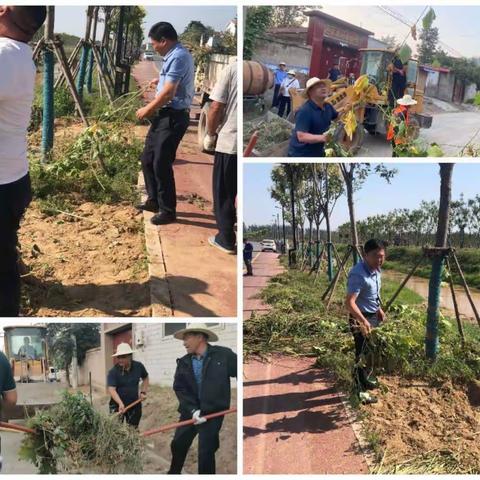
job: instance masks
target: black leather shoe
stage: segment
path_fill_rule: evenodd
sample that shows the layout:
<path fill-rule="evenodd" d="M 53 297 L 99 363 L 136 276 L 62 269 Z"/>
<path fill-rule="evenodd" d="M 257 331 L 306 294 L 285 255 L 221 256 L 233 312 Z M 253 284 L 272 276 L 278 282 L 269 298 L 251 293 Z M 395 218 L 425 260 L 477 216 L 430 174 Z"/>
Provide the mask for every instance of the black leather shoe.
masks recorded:
<path fill-rule="evenodd" d="M 144 203 L 136 205 L 136 209 L 144 211 L 149 211 L 155 213 L 157 213 L 159 209 L 158 203 L 154 201 L 150 200 L 148 200 Z"/>
<path fill-rule="evenodd" d="M 176 215 L 172 213 L 164 212 L 160 212 L 155 215 L 151 218 L 150 222 L 155 225 L 163 225 L 173 223 L 176 221 Z"/>

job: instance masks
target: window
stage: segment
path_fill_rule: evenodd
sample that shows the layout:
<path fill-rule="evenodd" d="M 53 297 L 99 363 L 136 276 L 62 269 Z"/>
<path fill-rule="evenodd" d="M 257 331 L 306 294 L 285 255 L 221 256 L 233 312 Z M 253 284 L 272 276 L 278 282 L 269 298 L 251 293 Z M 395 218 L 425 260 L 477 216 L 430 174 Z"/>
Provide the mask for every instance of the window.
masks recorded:
<path fill-rule="evenodd" d="M 187 323 L 165 323 L 164 326 L 164 337 L 170 336 L 174 335 L 174 333 L 182 329 L 186 328 Z"/>

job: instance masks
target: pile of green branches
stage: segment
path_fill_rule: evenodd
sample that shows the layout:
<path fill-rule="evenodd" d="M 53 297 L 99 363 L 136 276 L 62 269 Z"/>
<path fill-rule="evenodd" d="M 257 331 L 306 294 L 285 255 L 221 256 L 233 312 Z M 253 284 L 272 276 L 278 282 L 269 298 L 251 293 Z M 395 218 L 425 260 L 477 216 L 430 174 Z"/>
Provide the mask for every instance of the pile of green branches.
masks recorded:
<path fill-rule="evenodd" d="M 96 411 L 81 392 L 72 394 L 65 391 L 61 402 L 47 410 L 40 411 L 33 417 L 29 419 L 27 425 L 35 430 L 37 434 L 26 434 L 20 450 L 20 457 L 33 463 L 41 474 L 74 473 L 133 474 L 142 473 L 144 445 L 137 430 L 120 421 L 118 416 Z"/>
<path fill-rule="evenodd" d="M 258 139 L 255 148 L 260 151 L 265 150 L 288 140 L 291 136 L 293 125 L 279 117 L 274 117 L 276 118 L 269 119 L 259 122 L 245 122 L 244 127 L 244 135 L 243 142 L 245 147 L 247 145 L 253 133 L 256 131 L 258 132 Z"/>

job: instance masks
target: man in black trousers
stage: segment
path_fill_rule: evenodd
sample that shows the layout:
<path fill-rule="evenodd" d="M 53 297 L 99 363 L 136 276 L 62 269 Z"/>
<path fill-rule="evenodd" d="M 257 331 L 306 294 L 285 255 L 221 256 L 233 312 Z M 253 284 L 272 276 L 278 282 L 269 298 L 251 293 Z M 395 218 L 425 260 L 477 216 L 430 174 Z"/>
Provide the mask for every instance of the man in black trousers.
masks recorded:
<path fill-rule="evenodd" d="M 0 317 L 17 317 L 20 311 L 20 276 L 18 266 L 17 244 L 18 240 L 17 234 L 21 219 L 32 198 L 27 151 L 27 130 L 30 122 L 31 108 L 34 96 L 34 89 L 36 70 L 32 57 L 32 50 L 28 43 L 46 19 L 46 6 L 0 6 Z"/>
<path fill-rule="evenodd" d="M 218 231 L 216 235 L 209 238 L 209 243 L 220 250 L 227 253 L 235 253 L 236 236 L 235 232 L 236 214 L 235 201 L 237 193 L 237 63 L 228 66 L 214 88 L 210 96 L 211 104 L 207 116 L 207 134 L 204 140 L 204 149 L 208 151 L 215 151 L 213 178 L 213 190 L 214 210 Z"/>
<path fill-rule="evenodd" d="M 177 366 L 175 374 L 173 387 L 179 401 L 180 421 L 195 419 L 195 424 L 177 428 L 171 445 L 172 459 L 169 474 L 180 474 L 190 447 L 196 435 L 199 434 L 198 451 L 198 474 L 216 474 L 215 454 L 219 447 L 219 434 L 223 421 L 223 416 L 207 420 L 203 416 L 229 409 L 231 393 L 230 378 L 237 377 L 237 356 L 230 348 L 209 344 L 218 341 L 217 335 L 209 329 L 206 324 L 191 324 L 187 327 L 175 333 L 175 338 L 182 340 L 188 354 L 177 360 Z"/>
<path fill-rule="evenodd" d="M 139 209 L 151 211 L 156 213 L 150 221 L 155 225 L 161 225 L 171 223 L 176 220 L 176 194 L 173 164 L 179 144 L 187 130 L 190 118 L 190 109 L 194 94 L 194 63 L 191 54 L 178 40 L 177 33 L 172 25 L 166 22 L 159 22 L 152 26 L 149 33 L 153 48 L 163 57 L 162 68 L 158 79 L 152 80 L 151 85 L 157 87 L 155 99 L 137 111 L 136 115 L 139 120 L 150 118 L 151 126 L 147 135 L 141 160 L 146 189 L 148 197 L 144 204 L 139 205 Z"/>

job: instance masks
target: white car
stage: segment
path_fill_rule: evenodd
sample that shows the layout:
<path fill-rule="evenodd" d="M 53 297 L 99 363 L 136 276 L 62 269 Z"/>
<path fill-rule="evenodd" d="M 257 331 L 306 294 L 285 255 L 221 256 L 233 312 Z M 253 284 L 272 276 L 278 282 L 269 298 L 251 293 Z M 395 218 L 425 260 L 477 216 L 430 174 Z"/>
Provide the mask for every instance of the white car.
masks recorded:
<path fill-rule="evenodd" d="M 154 52 L 150 51 L 146 51 L 143 56 L 144 60 L 153 61 L 154 57 Z"/>
<path fill-rule="evenodd" d="M 264 252 L 266 251 L 277 252 L 277 249 L 276 244 L 274 240 L 266 239 L 265 239 L 260 243 L 261 247 L 261 251 Z"/>

